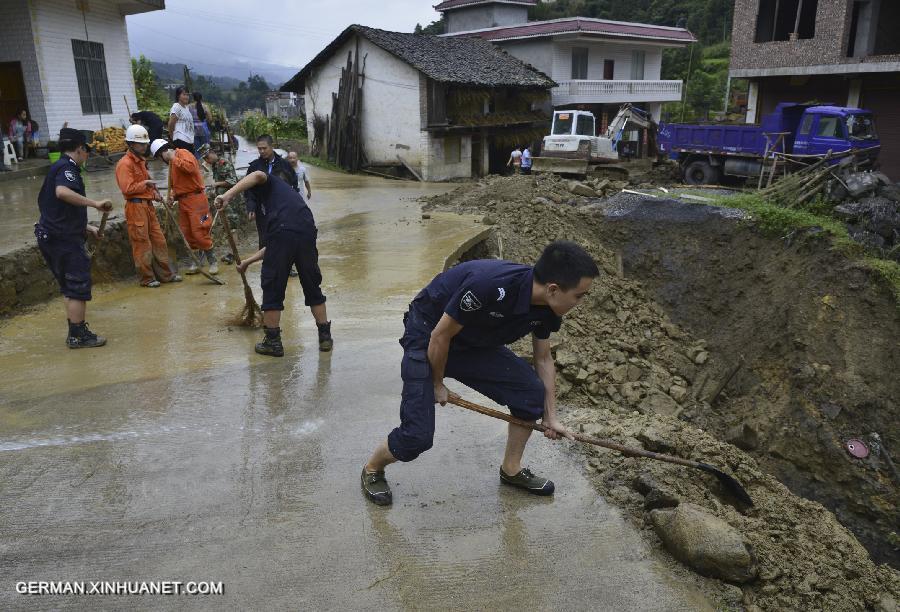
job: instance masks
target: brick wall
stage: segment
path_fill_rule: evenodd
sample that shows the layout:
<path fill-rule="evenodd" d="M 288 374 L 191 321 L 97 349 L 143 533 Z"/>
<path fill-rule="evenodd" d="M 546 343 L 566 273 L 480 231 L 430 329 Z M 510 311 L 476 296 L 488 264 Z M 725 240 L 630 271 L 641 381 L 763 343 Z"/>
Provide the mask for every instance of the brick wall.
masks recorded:
<path fill-rule="evenodd" d="M 732 41 L 731 69 L 770 68 L 848 63 L 845 56 L 849 32 L 851 4 L 845 0 L 818 0 L 818 8 L 814 38 L 794 41 L 777 41 L 761 43 L 754 42 L 760 0 L 735 0 Z"/>

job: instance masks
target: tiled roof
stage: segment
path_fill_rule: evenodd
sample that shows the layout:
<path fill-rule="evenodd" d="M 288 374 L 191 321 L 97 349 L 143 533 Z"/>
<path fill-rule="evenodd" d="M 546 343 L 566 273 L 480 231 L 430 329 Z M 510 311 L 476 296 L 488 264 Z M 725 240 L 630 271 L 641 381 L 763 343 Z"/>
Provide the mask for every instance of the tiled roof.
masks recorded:
<path fill-rule="evenodd" d="M 436 11 L 444 11 L 459 8 L 466 6 L 490 3 L 495 2 L 499 2 L 507 4 L 518 4 L 530 6 L 536 5 L 536 0 L 447 0 L 435 6 L 434 7 Z"/>
<path fill-rule="evenodd" d="M 290 80 L 281 87 L 282 91 L 302 92 L 306 79 L 315 68 L 326 60 L 355 33 L 361 36 L 407 63 L 435 81 L 443 83 L 464 85 L 477 87 L 551 88 L 557 84 L 548 76 L 483 39 L 476 37 L 453 38 L 386 31 L 352 24 Z"/>
<path fill-rule="evenodd" d="M 660 40 L 687 43 L 697 42 L 695 38 L 688 29 L 647 24 L 624 22 L 578 17 L 545 21 L 537 21 L 515 26 L 498 27 L 464 32 L 458 32 L 448 35 L 453 37 L 466 36 L 476 36 L 492 41 L 549 36 L 560 34 L 581 33 L 594 34 L 615 37 Z"/>

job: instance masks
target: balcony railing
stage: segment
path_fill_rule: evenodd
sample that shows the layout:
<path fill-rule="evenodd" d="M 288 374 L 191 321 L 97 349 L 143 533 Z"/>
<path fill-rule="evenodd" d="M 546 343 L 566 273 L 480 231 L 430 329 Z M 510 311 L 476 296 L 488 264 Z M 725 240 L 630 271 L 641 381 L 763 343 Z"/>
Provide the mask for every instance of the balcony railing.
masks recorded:
<path fill-rule="evenodd" d="M 653 102 L 677 101 L 681 99 L 682 91 L 682 80 L 603 80 L 597 81 L 583 80 L 559 81 L 559 86 L 552 89 L 552 99 L 554 106 L 579 103 L 583 104 L 598 103 Z"/>

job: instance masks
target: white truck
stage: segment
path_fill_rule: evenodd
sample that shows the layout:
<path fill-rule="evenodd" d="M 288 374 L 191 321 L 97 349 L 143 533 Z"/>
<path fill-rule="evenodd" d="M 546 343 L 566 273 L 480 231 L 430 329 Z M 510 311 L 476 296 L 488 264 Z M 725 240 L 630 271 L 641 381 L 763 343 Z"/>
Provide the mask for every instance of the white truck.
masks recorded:
<path fill-rule="evenodd" d="M 604 136 L 597 136 L 596 119 L 592 112 L 573 110 L 555 111 L 550 135 L 544 137 L 541 155 L 533 159 L 533 171 L 585 176 L 600 165 L 613 164 L 620 161 L 618 149 L 624 132 L 630 126 L 654 130 L 656 125 L 648 113 L 627 104 L 622 106 L 609 125 Z"/>

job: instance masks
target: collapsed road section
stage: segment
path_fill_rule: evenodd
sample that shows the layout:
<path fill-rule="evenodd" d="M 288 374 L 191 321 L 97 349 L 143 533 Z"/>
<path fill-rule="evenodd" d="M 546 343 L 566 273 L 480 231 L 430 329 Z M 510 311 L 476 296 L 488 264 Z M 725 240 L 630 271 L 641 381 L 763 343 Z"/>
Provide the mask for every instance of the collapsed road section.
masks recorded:
<path fill-rule="evenodd" d="M 898 486 L 891 453 L 900 446 L 897 415 L 899 318 L 896 300 L 883 278 L 834 250 L 821 232 L 797 232 L 785 238 L 768 236 L 745 211 L 622 193 L 605 199 L 573 195 L 573 185 L 552 177 L 490 178 L 431 199 L 425 208 L 484 214 L 496 223 L 496 235 L 469 254 L 532 262 L 549 239 L 566 238 L 586 245 L 605 271 L 584 306 L 566 318 L 555 353 L 567 423 L 583 432 L 632 446 L 725 467 L 747 488 L 756 506 L 743 509 L 710 479 L 682 469 L 598 450 L 583 451 L 596 485 L 603 494 L 630 509 L 638 523 L 655 531 L 673 555 L 705 574 L 742 585 L 744 604 L 754 609 L 895 609 L 900 587 L 896 566 Z M 743 555 L 735 537 L 752 553 Z"/>

